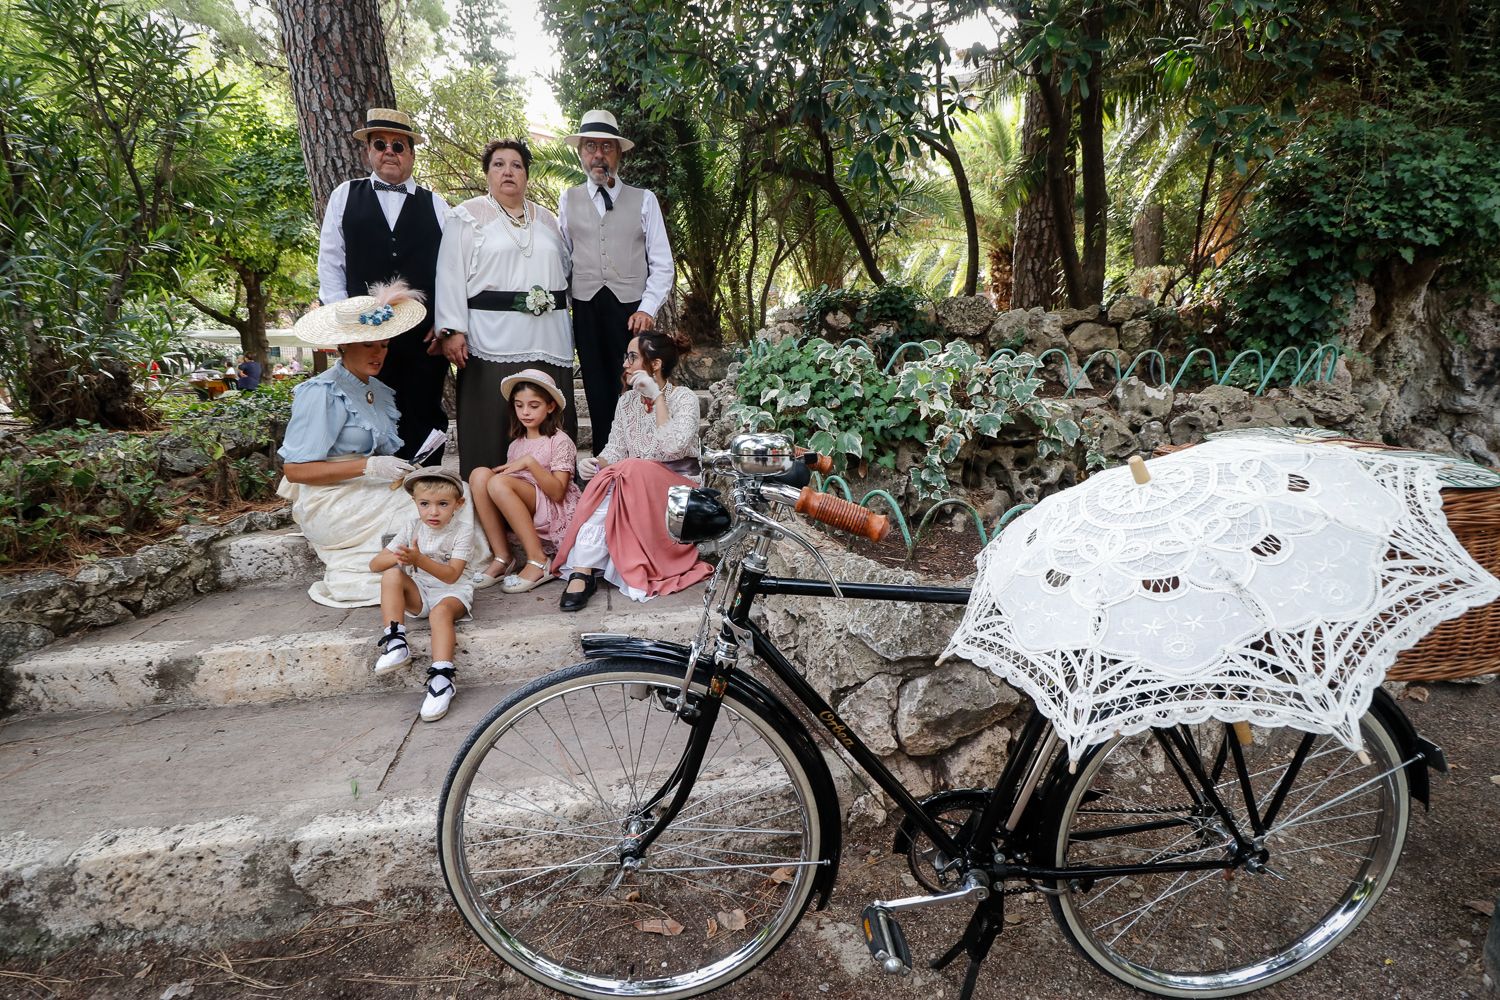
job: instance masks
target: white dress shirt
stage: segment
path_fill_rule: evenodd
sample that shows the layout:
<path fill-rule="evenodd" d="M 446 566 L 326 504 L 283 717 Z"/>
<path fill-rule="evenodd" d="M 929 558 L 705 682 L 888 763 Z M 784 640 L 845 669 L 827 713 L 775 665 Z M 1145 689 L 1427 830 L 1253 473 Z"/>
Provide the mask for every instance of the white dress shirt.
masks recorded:
<path fill-rule="evenodd" d="M 346 273 L 346 251 L 342 229 L 342 220 L 346 207 L 350 180 L 340 184 L 330 196 L 322 222 L 318 257 L 319 299 L 325 305 L 349 298 Z M 415 180 L 409 177 L 403 185 L 409 193 L 404 195 L 394 191 L 376 190 L 376 196 L 389 227 L 394 230 L 401 211 L 407 200 L 415 195 L 417 188 Z M 450 206 L 434 192 L 431 196 L 439 228 L 443 227 Z M 381 179 L 372 172 L 369 179 L 373 182 Z"/>
<path fill-rule="evenodd" d="M 646 282 L 639 309 L 654 318 L 671 290 L 675 275 L 669 240 L 659 202 L 652 191 L 642 188 L 641 225 L 645 235 L 647 266 Z M 567 199 L 559 199 L 558 222 L 565 243 L 571 253 L 573 246 L 567 219 Z M 601 187 L 590 180 L 586 182 L 591 202 L 602 219 L 606 211 L 603 199 L 598 195 Z M 617 197 L 619 186 L 618 177 L 613 177 L 607 190 L 613 202 Z"/>

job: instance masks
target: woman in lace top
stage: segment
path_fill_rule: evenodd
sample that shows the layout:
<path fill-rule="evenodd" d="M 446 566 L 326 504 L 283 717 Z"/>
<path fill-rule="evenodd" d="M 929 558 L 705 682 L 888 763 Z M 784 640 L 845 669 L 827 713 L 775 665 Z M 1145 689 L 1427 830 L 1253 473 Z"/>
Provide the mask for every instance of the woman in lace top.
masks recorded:
<path fill-rule="evenodd" d="M 505 463 L 510 434 L 510 410 L 499 392 L 502 379 L 530 367 L 544 371 L 560 386 L 571 392 L 573 343 L 566 298 L 571 262 L 553 213 L 526 198 L 531 152 L 523 141 L 506 138 L 488 143 L 480 157 L 488 191 L 449 210 L 438 257 L 434 317 L 445 355 L 459 370 L 457 386 L 457 426 L 461 474 Z M 576 440 L 576 413 L 568 406 L 563 429 Z"/>
<path fill-rule="evenodd" d="M 622 395 L 617 404 L 610 441 L 598 458 L 579 463 L 583 475 L 593 475 L 577 506 L 575 516 L 552 561 L 553 572 L 565 566 L 568 584 L 559 601 L 562 611 L 580 611 L 595 591 L 601 575 L 632 600 L 645 601 L 656 595 L 676 592 L 704 579 L 711 568 L 698 558 L 696 547 L 674 541 L 666 531 L 665 514 L 667 488 L 674 485 L 696 485 L 699 448 L 699 401 L 693 390 L 669 382 L 678 360 L 677 347 L 667 335 L 649 332 L 631 340 L 624 361 L 624 376 L 632 390 Z"/>

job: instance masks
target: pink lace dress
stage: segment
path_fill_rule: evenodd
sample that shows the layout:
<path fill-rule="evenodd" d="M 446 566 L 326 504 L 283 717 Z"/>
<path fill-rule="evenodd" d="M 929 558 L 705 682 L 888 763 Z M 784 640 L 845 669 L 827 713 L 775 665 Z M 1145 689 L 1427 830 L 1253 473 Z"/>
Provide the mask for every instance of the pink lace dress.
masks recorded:
<path fill-rule="evenodd" d="M 569 483 L 565 496 L 559 504 L 545 494 L 529 470 L 512 474 L 536 487 L 536 507 L 533 522 L 543 544 L 544 551 L 551 554 L 565 533 L 581 495 L 575 476 Z M 532 438 L 523 437 L 513 440 L 508 449 L 507 462 L 518 462 L 528 456 L 534 457 L 539 465 L 550 470 L 574 472 L 576 460 L 576 446 L 565 433 L 559 432 L 553 436 Z"/>

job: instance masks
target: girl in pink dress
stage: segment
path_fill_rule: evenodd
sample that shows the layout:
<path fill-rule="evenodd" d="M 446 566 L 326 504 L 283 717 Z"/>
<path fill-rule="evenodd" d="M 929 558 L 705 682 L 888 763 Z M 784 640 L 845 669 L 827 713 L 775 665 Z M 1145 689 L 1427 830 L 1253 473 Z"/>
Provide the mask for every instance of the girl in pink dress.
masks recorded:
<path fill-rule="evenodd" d="M 567 405 L 566 398 L 549 375 L 537 369 L 527 369 L 501 380 L 501 393 L 514 407 L 513 435 L 505 464 L 491 468 L 479 467 L 470 474 L 469 482 L 475 513 L 497 558 L 473 579 L 477 590 L 500 582 L 505 593 L 524 593 L 557 577 L 548 571 L 546 560 L 565 533 L 581 494 L 573 478 L 577 452 L 575 444 L 561 429 L 561 410 Z M 513 534 L 524 550 L 524 561 L 510 559 L 511 546 L 506 532 Z"/>

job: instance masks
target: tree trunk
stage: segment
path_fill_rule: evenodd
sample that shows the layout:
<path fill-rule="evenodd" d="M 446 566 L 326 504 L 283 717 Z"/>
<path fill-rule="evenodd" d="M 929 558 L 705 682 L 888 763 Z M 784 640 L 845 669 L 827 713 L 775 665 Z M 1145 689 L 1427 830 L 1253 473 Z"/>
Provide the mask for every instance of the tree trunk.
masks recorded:
<path fill-rule="evenodd" d="M 340 182 L 369 172 L 361 147 L 350 136 L 362 124 L 370 107 L 394 107 L 395 97 L 377 0 L 348 0 L 336 4 L 302 0 L 276 0 L 275 4 L 297 112 L 299 130 L 317 218 L 321 218 L 330 195 Z"/>
<path fill-rule="evenodd" d="M 1164 260 L 1163 246 L 1164 206 L 1157 200 L 1141 206 L 1132 223 L 1132 252 L 1133 266 L 1137 269 L 1160 266 Z"/>
<path fill-rule="evenodd" d="M 1103 138 L 1104 124 L 1104 97 L 1102 79 L 1103 59 L 1096 57 L 1085 77 L 1087 93 L 1080 94 L 1078 105 L 1078 140 L 1083 186 L 1083 251 L 1080 269 L 1081 301 L 1074 303 L 1075 307 L 1102 301 L 1107 253 L 1107 185 Z M 1099 5 L 1091 5 L 1083 19 L 1090 40 L 1102 41 L 1104 35 L 1103 10 Z"/>
<path fill-rule="evenodd" d="M 1051 189 L 1046 181 L 1045 155 L 1047 147 L 1048 126 L 1039 91 L 1033 86 L 1026 93 L 1022 129 L 1022 153 L 1024 168 L 1029 177 L 1027 199 L 1018 212 L 1012 255 L 1013 280 L 1010 300 L 1010 308 L 1054 307 L 1060 303 L 1059 275 L 1060 271 L 1060 254 L 1053 225 Z"/>
<path fill-rule="evenodd" d="M 269 347 L 267 331 L 269 296 L 262 281 L 262 275 L 247 268 L 240 273 L 246 289 L 246 323 L 240 329 L 242 352 L 252 356 L 266 370 L 269 363 Z"/>

